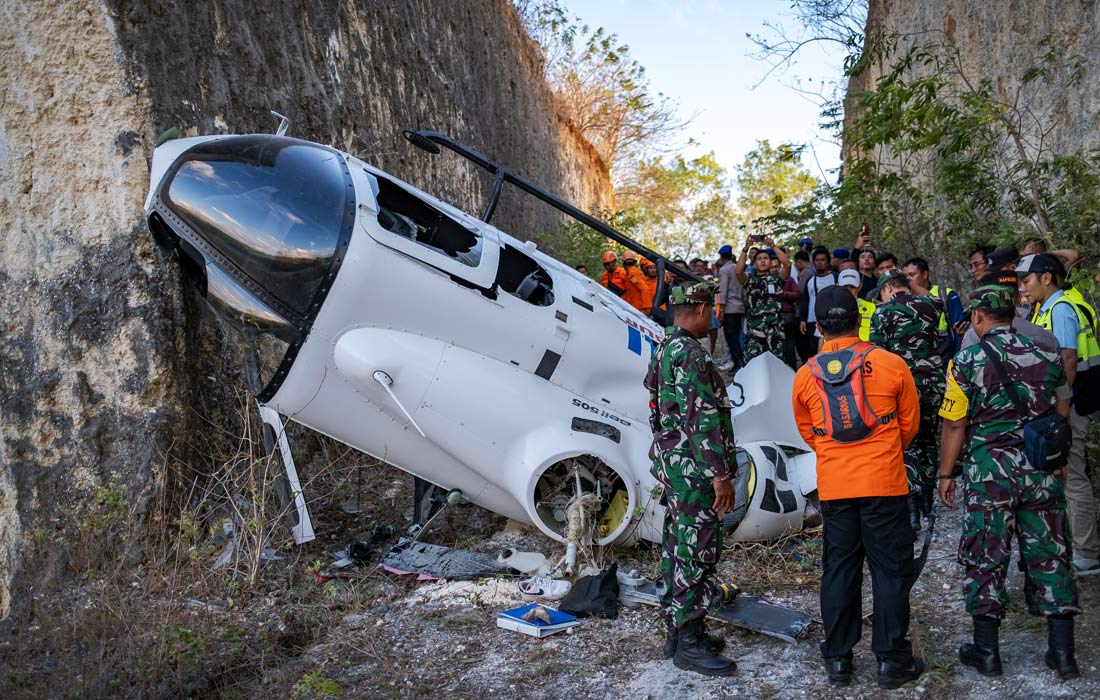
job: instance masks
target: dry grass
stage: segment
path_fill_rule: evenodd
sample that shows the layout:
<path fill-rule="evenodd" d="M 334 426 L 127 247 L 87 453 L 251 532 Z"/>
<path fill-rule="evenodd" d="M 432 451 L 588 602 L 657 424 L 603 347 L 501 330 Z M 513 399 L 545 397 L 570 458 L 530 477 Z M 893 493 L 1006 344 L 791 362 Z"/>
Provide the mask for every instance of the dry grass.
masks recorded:
<path fill-rule="evenodd" d="M 146 518 L 127 498 L 123 486 L 113 481 L 96 493 L 94 506 L 73 537 L 55 543 L 67 548 L 71 586 L 37 599 L 0 647 L 0 698 L 82 697 L 244 697 L 262 674 L 300 655 L 348 611 L 358 610 L 371 600 L 367 580 L 322 587 L 308 571 L 329 559 L 325 549 L 338 549 L 357 536 L 360 525 L 401 522 L 404 510 L 395 495 L 411 501 L 411 480 L 325 439 L 296 452 L 319 538 L 303 548 L 292 545 L 286 508 L 276 498 L 276 484 L 283 472 L 281 462 L 264 456 L 259 421 L 251 398 L 241 392 L 238 407 L 239 434 L 209 423 L 196 453 L 208 455 L 203 464 L 184 463 L 170 453 L 154 479 L 156 490 Z M 366 512 L 351 517 L 338 508 L 355 486 L 376 496 L 363 499 Z M 328 686 L 309 668 L 303 670 L 305 698 Z M 228 565 L 214 571 L 212 564 L 229 542 L 228 529 L 237 543 Z M 269 562 L 260 555 L 265 547 L 274 548 L 283 559 Z M 394 486 L 395 497 L 388 502 L 376 494 Z"/>
<path fill-rule="evenodd" d="M 789 534 L 772 542 L 736 542 L 727 544 L 719 568 L 724 580 L 735 583 L 747 594 L 782 593 L 797 589 L 815 588 L 820 584 L 821 570 L 821 544 L 819 532 L 813 530 Z"/>

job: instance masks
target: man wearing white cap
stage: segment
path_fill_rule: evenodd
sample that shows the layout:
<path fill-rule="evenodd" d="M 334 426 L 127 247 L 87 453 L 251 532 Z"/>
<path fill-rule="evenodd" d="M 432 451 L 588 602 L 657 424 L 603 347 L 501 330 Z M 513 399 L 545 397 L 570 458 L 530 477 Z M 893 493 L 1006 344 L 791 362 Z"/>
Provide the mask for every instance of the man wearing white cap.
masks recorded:
<path fill-rule="evenodd" d="M 848 288 L 856 298 L 860 319 L 858 331 L 860 339 L 865 341 L 869 340 L 871 320 L 875 310 L 875 303 L 859 298 L 859 292 L 862 285 L 861 275 L 854 267 L 841 270 L 837 275 L 836 285 Z M 819 330 L 815 330 L 814 336 L 818 338 L 819 348 L 823 341 L 823 337 Z M 854 283 L 855 289 L 851 288 Z"/>

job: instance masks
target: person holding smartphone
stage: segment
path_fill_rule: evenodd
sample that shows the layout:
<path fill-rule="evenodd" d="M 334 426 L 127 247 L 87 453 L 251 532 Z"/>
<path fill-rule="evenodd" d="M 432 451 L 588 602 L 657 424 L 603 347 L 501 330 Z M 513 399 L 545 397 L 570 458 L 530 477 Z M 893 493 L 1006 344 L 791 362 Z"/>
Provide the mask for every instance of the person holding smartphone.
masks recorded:
<path fill-rule="evenodd" d="M 782 309 L 784 284 L 790 273 L 791 261 L 785 250 L 776 246 L 774 240 L 768 237 L 763 241 L 768 247 L 758 250 L 753 260 L 754 269 L 751 273 L 747 272 L 749 245 L 744 245 L 735 270 L 737 280 L 744 286 L 745 320 L 745 332 L 744 359 L 746 364 L 758 355 L 769 352 L 782 359 L 784 352 L 784 333 Z M 778 267 L 773 267 L 773 258 L 778 261 Z"/>

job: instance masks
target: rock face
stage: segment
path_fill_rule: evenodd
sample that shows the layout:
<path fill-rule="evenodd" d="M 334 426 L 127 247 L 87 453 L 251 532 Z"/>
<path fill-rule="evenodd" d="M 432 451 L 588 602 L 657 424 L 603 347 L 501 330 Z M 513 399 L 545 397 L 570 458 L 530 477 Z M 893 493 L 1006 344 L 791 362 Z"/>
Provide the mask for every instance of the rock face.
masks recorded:
<path fill-rule="evenodd" d="M 158 261 L 142 215 L 153 141 L 173 125 L 193 134 L 273 132 L 272 108 L 291 118 L 290 135 L 332 144 L 474 212 L 482 207 L 489 180 L 454 157 L 424 155 L 400 138 L 401 129 L 431 128 L 451 135 L 586 209 L 611 206 L 606 166 L 570 125 L 555 114 L 536 51 L 507 0 L 425 3 L 408 0 L 326 0 L 294 6 L 242 0 L 202 3 L 109 1 L 105 4 L 66 1 L 9 4 L 0 33 L 0 60 L 5 68 L 0 119 L 0 495 L 0 620 L 17 611 L 35 590 L 47 586 L 64 568 L 64 547 L 43 547 L 43 541 L 73 537 L 82 514 L 95 507 L 94 494 L 111 483 L 120 484 L 133 518 L 139 518 L 169 453 L 186 449 L 194 413 L 206 415 L 236 377 L 216 351 L 217 331 L 200 326 L 201 309 L 181 287 L 175 269 Z M 557 218 L 549 209 L 512 195 L 503 199 L 494 223 L 523 239 L 556 226 Z"/>
<path fill-rule="evenodd" d="M 913 44 L 942 43 L 957 49 L 962 71 L 975 83 L 985 78 L 991 81 L 1002 98 L 1014 99 L 1026 73 L 1047 52 L 1056 63 L 1079 62 L 1081 72 L 1073 84 L 1063 80 L 1037 80 L 1025 89 L 1022 99 L 1030 104 L 1038 117 L 1054 126 L 1044 145 L 1059 154 L 1100 146 L 1100 97 L 1091 87 L 1100 75 L 1100 4 L 1083 0 L 1067 2 L 1027 2 L 1023 0 L 995 0 L 984 2 L 961 0 L 869 0 L 867 36 L 881 31 L 898 35 L 898 56 Z M 872 85 L 881 73 L 881 66 L 876 66 L 849 87 L 849 94 Z"/>

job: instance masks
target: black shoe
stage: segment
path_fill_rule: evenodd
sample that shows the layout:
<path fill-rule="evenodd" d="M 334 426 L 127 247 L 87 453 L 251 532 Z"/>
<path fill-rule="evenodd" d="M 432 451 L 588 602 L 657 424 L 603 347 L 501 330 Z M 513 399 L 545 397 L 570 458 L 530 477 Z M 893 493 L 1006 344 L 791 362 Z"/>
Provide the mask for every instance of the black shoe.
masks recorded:
<path fill-rule="evenodd" d="M 708 631 L 705 618 L 702 622 L 702 630 L 705 643 L 716 653 L 721 653 L 726 647 L 726 639 L 716 634 L 712 634 Z"/>
<path fill-rule="evenodd" d="M 853 670 L 851 659 L 846 659 L 842 658 L 825 662 L 826 671 L 830 685 L 837 687 L 842 687 L 850 685 Z"/>
<path fill-rule="evenodd" d="M 680 669 L 692 671 L 708 676 L 729 676 L 736 672 L 736 662 L 717 654 L 707 642 L 703 632 L 702 620 L 693 620 L 680 628 L 677 643 L 677 647 L 673 660 L 674 665 Z"/>
<path fill-rule="evenodd" d="M 983 675 L 988 676 L 1001 676 L 1003 672 L 1002 664 L 999 652 L 999 643 L 998 636 L 1000 620 L 994 617 L 986 616 L 973 616 L 974 627 L 973 642 L 964 644 L 959 648 L 959 658 L 962 663 L 973 668 Z"/>
<path fill-rule="evenodd" d="M 679 632 L 675 625 L 673 618 L 669 614 L 665 620 L 666 637 L 662 650 L 662 654 L 663 658 L 668 659 L 673 658 L 676 652 L 678 636 Z M 704 621 L 703 626 L 703 639 L 705 644 L 716 654 L 725 649 L 726 645 L 725 639 L 719 636 L 707 633 Z"/>
<path fill-rule="evenodd" d="M 677 650 L 678 630 L 675 625 L 674 619 L 671 614 L 666 614 L 665 619 L 665 627 L 666 635 L 664 644 L 662 650 L 662 658 L 669 659 L 673 658 Z"/>
<path fill-rule="evenodd" d="M 981 648 L 972 643 L 965 643 L 960 646 L 958 654 L 960 662 L 977 670 L 980 674 L 993 677 L 1003 675 L 1003 669 L 999 651 L 993 651 Z"/>
<path fill-rule="evenodd" d="M 879 688 L 888 689 L 896 689 L 920 677 L 925 669 L 925 663 L 922 658 L 914 656 L 907 666 L 888 660 L 880 660 L 877 675 L 877 684 Z"/>
<path fill-rule="evenodd" d="M 1046 665 L 1056 672 L 1062 681 L 1070 680 L 1081 676 L 1075 657 L 1074 640 L 1074 622 L 1072 616 L 1048 616 L 1048 650 L 1045 656 Z"/>

